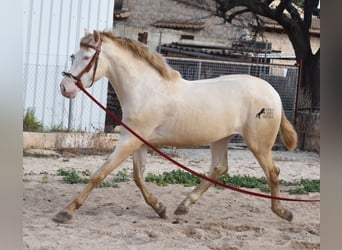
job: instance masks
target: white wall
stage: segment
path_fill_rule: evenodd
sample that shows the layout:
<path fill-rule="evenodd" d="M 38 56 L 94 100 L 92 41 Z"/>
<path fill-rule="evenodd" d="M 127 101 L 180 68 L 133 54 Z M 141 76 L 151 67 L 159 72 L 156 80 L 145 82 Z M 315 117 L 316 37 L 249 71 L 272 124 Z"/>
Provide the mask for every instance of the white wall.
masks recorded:
<path fill-rule="evenodd" d="M 23 44 L 24 60 L 24 109 L 34 107 L 38 119 L 47 127 L 55 126 L 60 123 L 64 128 L 68 125 L 69 101 L 59 93 L 59 83 L 61 79 L 61 71 L 69 69 L 70 63 L 70 55 L 76 51 L 79 47 L 80 38 L 84 35 L 85 30 L 91 31 L 95 29 L 99 30 L 112 29 L 113 19 L 114 0 L 23 0 L 23 36 L 24 40 Z M 74 101 L 72 110 L 73 114 L 71 124 L 74 129 L 81 129 L 100 126 L 103 127 L 105 116 L 104 112 L 95 107 L 85 99 L 83 94 L 79 94 Z M 107 80 L 105 79 L 95 84 L 91 91 L 102 103 L 106 104 L 107 84 Z"/>
<path fill-rule="evenodd" d="M 24 49 L 24 63 L 49 64 L 54 64 L 61 65 L 65 64 L 66 57 L 75 51 L 79 46 L 79 39 L 83 36 L 86 29 L 91 31 L 94 29 L 112 29 L 114 0 L 24 0 L 24 4 L 23 8 L 24 14 Z"/>

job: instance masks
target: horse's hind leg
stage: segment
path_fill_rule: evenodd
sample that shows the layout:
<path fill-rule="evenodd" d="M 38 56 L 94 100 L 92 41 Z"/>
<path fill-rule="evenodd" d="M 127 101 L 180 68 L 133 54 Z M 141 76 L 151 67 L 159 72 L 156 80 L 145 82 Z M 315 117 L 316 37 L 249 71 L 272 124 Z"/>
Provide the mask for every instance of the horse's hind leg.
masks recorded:
<path fill-rule="evenodd" d="M 147 149 L 146 145 L 142 145 L 141 148 L 134 152 L 133 157 L 134 177 L 134 181 L 141 191 L 146 202 L 148 204 L 154 209 L 161 218 L 167 218 L 166 213 L 166 207 L 153 196 L 148 190 L 143 179 L 143 175 L 145 167 L 146 161 L 146 157 Z"/>
<path fill-rule="evenodd" d="M 209 177 L 216 180 L 217 179 L 228 171 L 227 149 L 227 145 L 229 141 L 230 137 L 222 139 L 211 144 L 211 152 L 212 156 L 210 172 Z M 203 180 L 180 204 L 174 213 L 177 215 L 182 215 L 188 213 L 190 206 L 196 202 L 200 197 L 213 183 Z"/>
<path fill-rule="evenodd" d="M 266 176 L 270 187 L 271 189 L 271 195 L 277 197 L 279 197 L 279 183 L 278 178 L 280 171 L 279 167 L 275 166 L 272 158 L 271 149 L 268 150 L 258 151 L 251 149 L 255 157 L 256 157 Z M 284 208 L 279 200 L 272 199 L 271 202 L 271 207 L 272 211 L 280 217 L 289 221 L 291 221 L 293 217 L 292 213 Z"/>

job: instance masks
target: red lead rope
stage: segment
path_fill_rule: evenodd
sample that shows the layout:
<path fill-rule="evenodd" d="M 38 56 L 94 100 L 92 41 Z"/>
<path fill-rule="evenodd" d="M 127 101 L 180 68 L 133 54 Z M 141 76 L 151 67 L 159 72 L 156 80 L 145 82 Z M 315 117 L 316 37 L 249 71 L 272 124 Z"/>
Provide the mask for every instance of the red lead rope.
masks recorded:
<path fill-rule="evenodd" d="M 85 90 L 80 80 L 75 83 L 84 93 L 102 109 L 113 119 L 145 144 L 160 155 L 181 168 L 186 171 L 200 178 L 222 187 L 239 192 L 259 197 L 271 199 L 276 200 L 290 201 L 303 202 L 320 202 L 320 200 L 295 199 L 283 197 L 272 196 L 241 189 L 219 182 L 206 176 L 196 172 L 193 170 L 183 165 L 167 155 L 154 146 L 148 142 L 124 123 L 116 116 L 106 108 L 90 94 Z"/>

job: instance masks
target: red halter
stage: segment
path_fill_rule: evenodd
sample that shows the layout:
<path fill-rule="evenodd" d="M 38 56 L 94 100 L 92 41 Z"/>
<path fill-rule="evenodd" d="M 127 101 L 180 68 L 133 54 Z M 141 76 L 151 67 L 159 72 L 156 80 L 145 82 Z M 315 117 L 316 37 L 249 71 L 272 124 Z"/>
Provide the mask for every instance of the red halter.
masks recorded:
<path fill-rule="evenodd" d="M 94 69 L 93 73 L 92 82 L 90 86 L 90 87 L 93 85 L 97 67 L 98 63 L 98 60 L 101 49 L 101 39 L 96 46 L 84 43 L 79 44 L 87 48 L 90 48 L 95 50 L 95 53 L 85 68 L 76 76 L 75 77 L 72 73 L 63 71 L 62 73 L 64 77 L 65 76 L 66 76 L 70 78 L 77 83 L 83 85 L 81 81 L 81 78 L 84 74 L 89 72 L 93 66 L 94 64 Z"/>

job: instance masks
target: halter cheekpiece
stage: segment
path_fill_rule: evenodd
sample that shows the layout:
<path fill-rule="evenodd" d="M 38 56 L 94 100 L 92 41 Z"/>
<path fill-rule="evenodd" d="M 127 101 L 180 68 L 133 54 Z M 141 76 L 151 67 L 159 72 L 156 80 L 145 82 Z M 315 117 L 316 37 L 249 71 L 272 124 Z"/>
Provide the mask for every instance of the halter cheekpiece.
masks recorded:
<path fill-rule="evenodd" d="M 83 86 L 81 79 L 81 78 L 84 74 L 89 72 L 93 66 L 94 64 L 94 69 L 93 73 L 92 82 L 90 86 L 90 87 L 93 85 L 96 72 L 97 68 L 99 55 L 101 50 L 101 41 L 100 39 L 97 45 L 93 45 L 85 43 L 81 43 L 80 45 L 87 48 L 94 49 L 95 51 L 95 53 L 85 68 L 76 76 L 69 72 L 67 72 L 63 71 L 61 75 L 66 76 L 72 79 L 76 84 L 77 85 L 81 84 Z"/>

